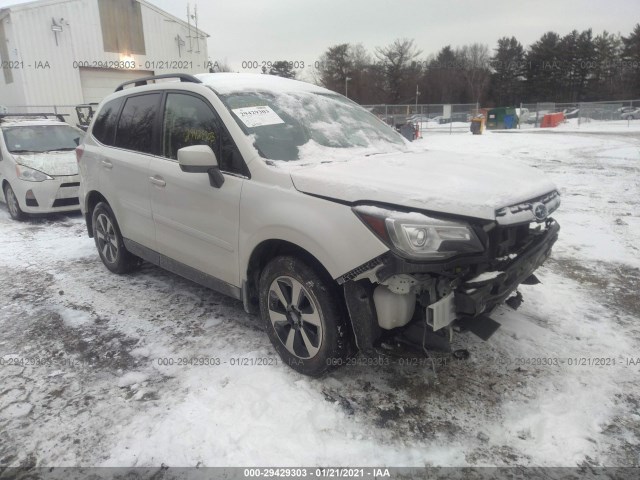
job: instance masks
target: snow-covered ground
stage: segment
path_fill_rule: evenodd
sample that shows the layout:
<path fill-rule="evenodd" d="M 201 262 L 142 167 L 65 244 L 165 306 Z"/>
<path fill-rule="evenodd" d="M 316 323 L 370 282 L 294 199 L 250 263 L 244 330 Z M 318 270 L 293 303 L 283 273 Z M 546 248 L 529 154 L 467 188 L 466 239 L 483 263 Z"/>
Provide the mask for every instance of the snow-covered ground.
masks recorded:
<path fill-rule="evenodd" d="M 439 356 L 436 383 L 428 364 L 367 366 L 366 362 L 342 368 L 321 379 L 309 379 L 280 364 L 258 320 L 244 313 L 241 304 L 149 265 L 131 275 L 114 276 L 102 266 L 80 216 L 59 216 L 16 224 L 0 206 L 0 289 L 0 465 L 169 466 L 331 465 L 412 466 L 434 465 L 639 466 L 640 438 L 640 246 L 640 135 L 604 135 L 523 133 L 474 135 L 440 133 L 427 134 L 417 145 L 467 154 L 497 154 L 507 163 L 519 161 L 547 172 L 560 187 L 563 203 L 556 216 L 563 229 L 551 259 L 537 274 L 543 284 L 521 287 L 525 302 L 516 312 L 505 306 L 492 315 L 503 327 L 486 343 L 467 333 L 458 337 L 455 346 L 471 352 L 467 361 Z"/>

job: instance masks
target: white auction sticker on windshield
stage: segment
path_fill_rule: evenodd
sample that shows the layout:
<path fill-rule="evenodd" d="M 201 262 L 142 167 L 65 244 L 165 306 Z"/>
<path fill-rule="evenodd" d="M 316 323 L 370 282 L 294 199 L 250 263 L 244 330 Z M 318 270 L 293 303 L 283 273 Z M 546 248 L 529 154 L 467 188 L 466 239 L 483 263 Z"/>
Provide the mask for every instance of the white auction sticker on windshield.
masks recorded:
<path fill-rule="evenodd" d="M 233 109 L 234 112 L 248 128 L 286 123 L 278 116 L 279 115 L 268 106 L 257 106 L 253 107 L 249 107 Z"/>

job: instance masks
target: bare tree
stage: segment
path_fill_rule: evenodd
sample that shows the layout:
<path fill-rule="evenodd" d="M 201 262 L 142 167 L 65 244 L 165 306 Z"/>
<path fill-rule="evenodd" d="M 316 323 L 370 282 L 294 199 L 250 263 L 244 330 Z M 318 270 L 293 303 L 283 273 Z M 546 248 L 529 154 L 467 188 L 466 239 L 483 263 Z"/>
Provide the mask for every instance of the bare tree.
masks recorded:
<path fill-rule="evenodd" d="M 462 70 L 462 74 L 465 79 L 469 93 L 474 102 L 480 103 L 482 94 L 485 90 L 488 84 L 490 77 L 490 57 L 488 45 L 477 43 L 464 46 L 457 52 L 460 60 Z"/>
<path fill-rule="evenodd" d="M 403 98 L 403 89 L 405 95 L 408 90 L 409 79 L 417 81 L 417 75 L 420 69 L 415 60 L 423 51 L 417 50 L 412 39 L 397 39 L 392 44 L 385 47 L 377 47 L 375 55 L 378 61 L 385 81 L 385 85 L 389 94 L 389 100 L 393 103 L 397 103 Z"/>

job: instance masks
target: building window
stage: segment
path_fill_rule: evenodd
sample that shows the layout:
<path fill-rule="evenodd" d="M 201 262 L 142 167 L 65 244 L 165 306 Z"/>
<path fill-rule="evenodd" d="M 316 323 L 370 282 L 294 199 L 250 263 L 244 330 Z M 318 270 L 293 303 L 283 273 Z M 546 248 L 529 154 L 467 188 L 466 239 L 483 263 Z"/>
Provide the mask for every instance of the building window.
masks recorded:
<path fill-rule="evenodd" d="M 98 0 L 99 9 L 104 49 L 105 52 L 113 52 L 123 54 L 146 54 L 142 19 L 141 6 L 139 2 L 135 0 Z"/>

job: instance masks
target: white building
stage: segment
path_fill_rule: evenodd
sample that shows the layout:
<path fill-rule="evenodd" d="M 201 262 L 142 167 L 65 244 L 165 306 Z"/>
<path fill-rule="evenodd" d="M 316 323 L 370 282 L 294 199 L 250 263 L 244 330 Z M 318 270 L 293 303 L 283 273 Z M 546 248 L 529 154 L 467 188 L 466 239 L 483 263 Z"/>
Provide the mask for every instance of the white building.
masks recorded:
<path fill-rule="evenodd" d="M 0 56 L 2 72 L 0 72 L 0 104 L 9 107 L 9 111 L 27 111 L 21 106 L 67 106 L 100 101 L 122 82 L 147 75 L 173 73 L 199 73 L 208 71 L 207 34 L 195 28 L 193 24 L 175 17 L 143 0 L 42 0 L 0 9 Z M 72 109 L 61 109 L 66 113 L 72 113 Z"/>

